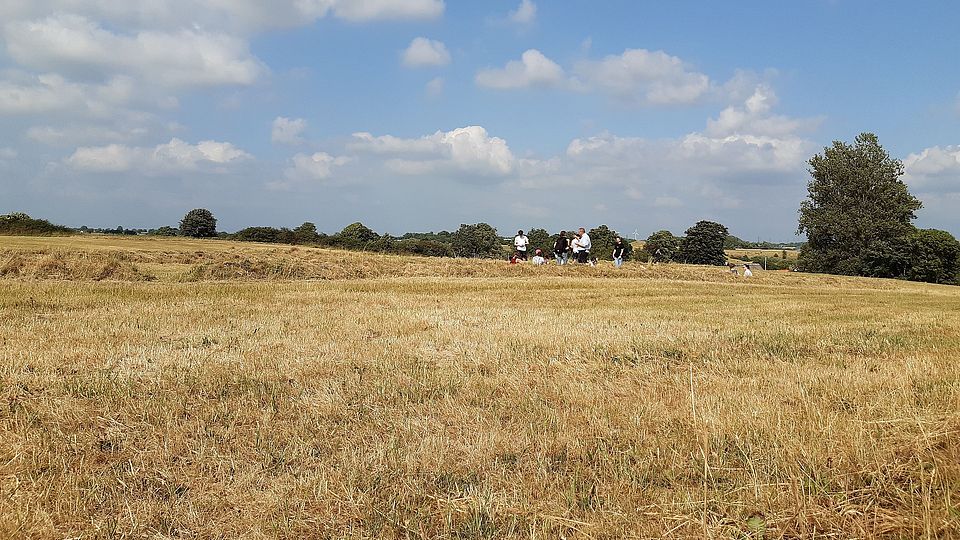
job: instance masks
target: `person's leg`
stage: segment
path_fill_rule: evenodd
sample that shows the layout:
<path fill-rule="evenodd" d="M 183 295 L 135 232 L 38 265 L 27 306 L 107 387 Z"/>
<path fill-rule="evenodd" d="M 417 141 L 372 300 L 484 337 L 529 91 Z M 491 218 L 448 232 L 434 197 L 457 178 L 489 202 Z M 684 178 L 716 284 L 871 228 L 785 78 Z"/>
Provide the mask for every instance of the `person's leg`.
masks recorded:
<path fill-rule="evenodd" d="M 621 267 L 623 263 L 623 259 L 621 258 L 615 258 L 614 260 L 616 269 Z"/>

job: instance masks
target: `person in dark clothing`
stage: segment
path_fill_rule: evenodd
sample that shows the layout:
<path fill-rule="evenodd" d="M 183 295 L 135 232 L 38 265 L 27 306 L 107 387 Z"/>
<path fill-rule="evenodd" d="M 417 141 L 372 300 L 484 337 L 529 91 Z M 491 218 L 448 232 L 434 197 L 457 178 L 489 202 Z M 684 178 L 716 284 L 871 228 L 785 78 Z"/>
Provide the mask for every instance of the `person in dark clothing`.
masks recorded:
<path fill-rule="evenodd" d="M 565 231 L 561 231 L 558 238 L 555 243 L 554 248 L 554 255 L 558 265 L 566 265 L 569 255 L 570 244 Z"/>
<path fill-rule="evenodd" d="M 616 268 L 620 268 L 623 264 L 626 250 L 625 249 L 625 245 L 621 237 L 617 237 L 615 241 L 613 253 L 613 258 Z"/>

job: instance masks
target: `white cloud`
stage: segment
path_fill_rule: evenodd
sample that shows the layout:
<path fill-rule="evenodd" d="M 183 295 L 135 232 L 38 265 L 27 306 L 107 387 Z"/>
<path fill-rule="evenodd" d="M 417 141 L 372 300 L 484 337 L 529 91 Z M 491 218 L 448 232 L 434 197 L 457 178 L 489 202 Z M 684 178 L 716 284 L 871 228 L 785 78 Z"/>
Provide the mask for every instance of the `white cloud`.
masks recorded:
<path fill-rule="evenodd" d="M 441 66 L 449 64 L 451 60 L 451 56 L 446 47 L 442 42 L 428 39 L 423 37 L 418 37 L 413 39 L 411 43 L 403 53 L 402 58 L 403 64 L 408 67 L 418 67 Z"/>
<path fill-rule="evenodd" d="M 904 180 L 911 188 L 924 193 L 960 193 L 960 145 L 943 146 L 936 146 L 927 148 L 919 152 L 910 154 L 903 160 L 905 172 Z"/>
<path fill-rule="evenodd" d="M 10 160 L 15 159 L 18 155 L 18 153 L 14 148 L 0 147 L 0 159 L 6 160 Z"/>
<path fill-rule="evenodd" d="M 325 152 L 317 152 L 312 154 L 299 153 L 291 158 L 291 165 L 285 169 L 283 179 L 267 183 L 268 188 L 274 190 L 288 190 L 299 184 L 329 183 L 336 169 L 342 167 L 352 161 L 351 157 L 341 156 L 333 156 Z"/>
<path fill-rule="evenodd" d="M 482 126 L 469 126 L 446 132 L 438 131 L 432 135 L 414 139 L 405 139 L 388 135 L 374 136 L 369 133 L 355 133 L 349 148 L 354 151 L 397 156 L 387 160 L 386 165 L 393 172 L 406 175 L 419 175 L 437 172 L 460 172 L 483 176 L 504 176 L 514 171 L 517 161 L 504 140 L 497 137 L 491 137 Z"/>
<path fill-rule="evenodd" d="M 519 6 L 508 14 L 508 19 L 512 22 L 519 24 L 529 24 L 535 21 L 537 10 L 537 5 L 531 0 L 522 0 Z"/>
<path fill-rule="evenodd" d="M 126 75 L 148 83 L 152 86 L 179 87 L 221 85 L 249 85 L 266 69 L 249 51 L 244 40 L 225 34 L 206 33 L 195 30 L 182 30 L 174 32 L 143 31 L 128 35 L 111 32 L 86 17 L 59 13 L 41 20 L 12 22 L 6 26 L 7 51 L 20 65 L 35 69 L 86 78 L 96 75 L 105 80 L 118 75 Z"/>
<path fill-rule="evenodd" d="M 191 27 L 215 28 L 233 31 L 256 32 L 277 28 L 305 26 L 329 15 L 353 22 L 362 22 L 378 20 L 427 19 L 437 18 L 443 14 L 445 5 L 443 0 L 276 0 L 270 3 L 259 0 L 153 0 L 148 2 L 105 0 L 82 2 L 78 0 L 5 0 L 0 6 L 0 20 L 12 20 L 42 17 L 54 13 L 76 13 L 117 25 L 164 29 Z"/>
<path fill-rule="evenodd" d="M 31 126 L 25 134 L 28 139 L 49 146 L 88 144 L 94 143 L 120 140 L 129 141 L 138 139 L 147 136 L 150 130 L 145 127 L 132 127 L 89 125 L 72 125 L 50 126 Z"/>
<path fill-rule="evenodd" d="M 564 70 L 556 63 L 545 56 L 539 50 L 531 49 L 524 52 L 519 61 L 515 60 L 507 63 L 504 68 L 496 69 L 485 69 L 478 72 L 475 78 L 477 84 L 484 87 L 503 90 L 542 86 L 556 86 L 564 84 L 565 80 Z"/>
<path fill-rule="evenodd" d="M 628 49 L 619 55 L 610 55 L 601 60 L 584 60 L 576 63 L 573 71 L 586 89 L 600 91 L 627 101 L 656 105 L 690 104 L 703 98 L 710 89 L 710 80 L 708 76 L 690 69 L 681 59 L 661 51 L 651 51 L 644 49 Z"/>
<path fill-rule="evenodd" d="M 425 87 L 427 95 L 431 97 L 437 97 L 443 94 L 444 89 L 445 85 L 445 81 L 443 77 L 436 77 L 428 82 Z"/>
<path fill-rule="evenodd" d="M 721 111 L 717 119 L 708 120 L 706 133 L 712 136 L 724 136 L 742 134 L 748 134 L 778 137 L 816 128 L 822 119 L 797 119 L 779 115 L 770 114 L 771 109 L 778 103 L 776 94 L 769 86 L 762 84 L 756 87 L 753 93 L 742 106 L 730 106 Z"/>
<path fill-rule="evenodd" d="M 274 144 L 288 144 L 295 145 L 303 142 L 302 134 L 306 130 L 307 126 L 306 120 L 298 118 L 294 119 L 283 117 L 278 117 L 273 121 L 272 128 L 271 139 Z"/>
<path fill-rule="evenodd" d="M 295 4 L 332 4 L 333 12 L 337 17 L 352 21 L 363 21 L 393 19 L 433 19 L 442 15 L 445 8 L 444 0 L 326 0 L 298 0 Z"/>
<path fill-rule="evenodd" d="M 197 170 L 203 167 L 211 167 L 210 172 L 225 172 L 224 166 L 251 159 L 252 156 L 229 143 L 212 141 L 203 141 L 194 146 L 174 137 L 170 142 L 152 148 L 134 147 L 118 144 L 95 147 L 80 147 L 65 161 L 68 165 L 77 170 L 93 172 L 123 172 L 135 170 L 148 174 L 156 174 Z"/>

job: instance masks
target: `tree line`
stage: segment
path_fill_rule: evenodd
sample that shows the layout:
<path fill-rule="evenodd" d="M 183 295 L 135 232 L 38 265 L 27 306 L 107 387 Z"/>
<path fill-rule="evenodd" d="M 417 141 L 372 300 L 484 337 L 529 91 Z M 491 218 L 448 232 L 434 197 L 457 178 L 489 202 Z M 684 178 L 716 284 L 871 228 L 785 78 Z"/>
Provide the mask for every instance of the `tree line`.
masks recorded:
<path fill-rule="evenodd" d="M 960 284 L 960 242 L 947 231 L 917 228 L 913 223 L 922 204 L 901 179 L 904 173 L 903 163 L 889 155 L 872 133 L 863 133 L 851 144 L 837 140 L 809 160 L 808 197 L 800 204 L 798 233 L 807 235 L 793 269 L 808 272 L 892 278 L 947 284 Z M 445 257 L 504 257 L 511 251 L 510 242 L 488 223 L 462 224 L 457 230 L 399 235 L 379 234 L 358 221 L 333 234 L 320 233 L 311 221 L 294 228 L 248 227 L 231 234 L 217 231 L 217 220 L 210 211 L 202 208 L 189 211 L 177 227 L 166 226 L 155 229 L 79 229 L 85 232 L 221 238 L 242 241 L 306 245 L 399 254 Z M 633 246 L 626 241 L 627 257 L 646 261 L 722 265 L 728 262 L 724 249 L 753 248 L 781 248 L 781 244 L 751 243 L 730 235 L 725 225 L 710 221 L 699 221 L 679 237 L 664 229 L 649 235 L 640 253 L 632 254 Z M 68 235 L 75 230 L 19 213 L 0 216 L 0 235 Z M 589 230 L 595 257 L 610 260 L 617 232 L 604 225 Z M 550 233 L 541 227 L 528 230 L 529 250 L 539 249 L 549 256 L 560 233 Z M 788 268 L 785 254 L 772 268 Z"/>

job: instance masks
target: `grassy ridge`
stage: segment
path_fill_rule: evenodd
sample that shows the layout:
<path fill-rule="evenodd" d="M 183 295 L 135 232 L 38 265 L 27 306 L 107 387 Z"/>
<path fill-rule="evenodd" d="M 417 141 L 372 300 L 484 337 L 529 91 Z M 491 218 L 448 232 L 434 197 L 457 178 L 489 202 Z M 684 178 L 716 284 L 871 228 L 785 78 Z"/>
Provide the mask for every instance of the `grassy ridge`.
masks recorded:
<path fill-rule="evenodd" d="M 0 283 L 0 514 L 0 536 L 40 538 L 132 536 L 181 537 L 402 538 L 845 537 L 951 537 L 960 534 L 960 317 L 960 293 L 954 288 L 888 281 L 767 273 L 745 282 L 715 269 L 658 267 L 637 280 L 573 272 L 530 274 L 535 268 L 476 262 L 476 277 L 393 276 L 416 258 L 385 258 L 378 279 L 178 281 L 174 273 L 151 282 L 59 280 L 20 276 Z M 113 239 L 67 251 L 65 245 L 20 245 L 12 251 L 63 251 L 65 259 L 118 250 L 140 267 L 183 256 L 231 255 L 232 244 L 131 243 Z M 318 250 L 311 265 L 331 264 L 339 257 L 367 256 Z M 284 250 L 266 249 L 241 256 L 266 259 Z"/>

